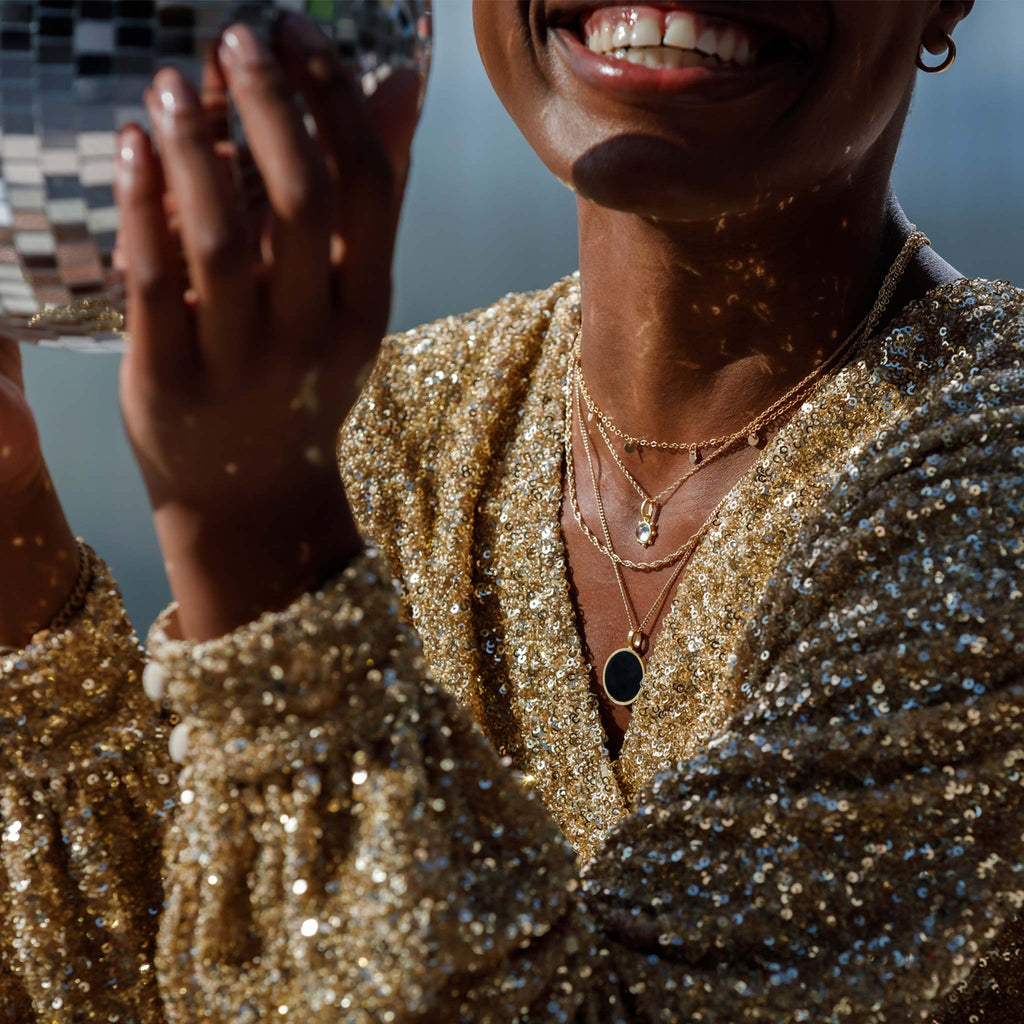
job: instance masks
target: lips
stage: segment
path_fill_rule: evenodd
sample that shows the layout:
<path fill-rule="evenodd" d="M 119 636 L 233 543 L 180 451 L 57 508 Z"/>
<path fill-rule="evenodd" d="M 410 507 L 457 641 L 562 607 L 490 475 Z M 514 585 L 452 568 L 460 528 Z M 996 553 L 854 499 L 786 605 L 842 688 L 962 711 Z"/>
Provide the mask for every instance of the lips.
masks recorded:
<path fill-rule="evenodd" d="M 726 98 L 758 85 L 808 52 L 801 37 L 764 15 L 780 5 L 737 3 L 683 3 L 603 4 L 556 0 L 545 7 L 557 46 L 572 67 L 587 83 L 622 93 L 686 94 L 694 98 Z"/>

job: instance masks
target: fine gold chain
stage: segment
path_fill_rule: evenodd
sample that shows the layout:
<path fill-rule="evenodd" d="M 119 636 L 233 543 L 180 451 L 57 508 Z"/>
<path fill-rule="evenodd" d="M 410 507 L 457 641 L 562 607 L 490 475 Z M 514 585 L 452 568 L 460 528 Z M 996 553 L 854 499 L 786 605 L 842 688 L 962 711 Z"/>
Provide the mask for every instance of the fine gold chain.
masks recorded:
<path fill-rule="evenodd" d="M 672 494 L 691 476 L 700 469 L 701 463 L 693 464 L 676 480 L 661 491 L 656 495 L 650 496 L 625 465 L 616 451 L 614 446 L 601 419 L 596 417 L 597 431 L 614 461 L 626 479 L 641 499 L 642 504 L 648 502 L 655 506 L 660 506 L 663 499 Z M 578 389 L 580 384 L 579 379 L 580 375 L 578 367 L 576 373 Z"/>
<path fill-rule="evenodd" d="M 588 408 L 610 432 L 621 438 L 628 445 L 666 450 L 685 451 L 692 455 L 702 448 L 715 447 L 730 443 L 733 439 L 744 436 L 756 437 L 758 426 L 775 415 L 795 394 L 814 382 L 844 356 L 860 336 L 868 336 L 873 331 L 889 303 L 908 263 L 922 246 L 930 244 L 923 232 L 914 230 L 908 237 L 884 278 L 875 301 L 869 312 L 832 354 L 744 428 L 730 435 L 696 442 L 669 442 L 629 435 L 614 423 L 606 412 L 600 409 L 589 390 L 583 377 L 581 361 L 581 329 L 577 334 L 573 347 L 573 359 L 580 381 L 583 396 Z"/>
<path fill-rule="evenodd" d="M 627 639 L 633 649 L 641 653 L 645 642 L 648 624 L 656 617 L 687 563 L 687 559 L 680 557 L 679 562 L 658 594 L 646 616 L 639 623 L 623 579 L 621 566 L 612 558 L 611 563 L 630 627 Z M 612 542 L 592 456 L 588 432 L 579 413 L 580 393 L 577 387 L 572 395 L 580 422 L 581 434 L 586 455 L 601 526 L 607 546 L 611 550 Z M 691 554 L 706 533 L 723 502 L 724 498 L 701 526 L 685 544 L 682 553 Z"/>
<path fill-rule="evenodd" d="M 610 543 L 603 543 L 591 530 L 583 518 L 579 504 L 575 478 L 575 461 L 573 455 L 572 435 L 574 392 L 567 379 L 565 442 L 566 456 L 566 473 L 570 504 L 575 521 L 586 537 L 607 557 L 617 566 L 622 566 L 639 571 L 653 571 L 675 563 L 689 553 L 691 546 L 695 547 L 697 535 L 689 539 L 671 554 L 652 562 L 635 562 L 618 555 Z M 712 520 L 728 498 L 728 493 L 713 509 L 705 524 L 708 528 Z M 590 458 L 589 438 L 581 418 L 580 426 L 586 452 Z M 599 516 L 603 523 L 605 519 L 603 500 L 597 494 Z M 714 461 L 710 457 L 701 466 Z"/>
<path fill-rule="evenodd" d="M 640 498 L 640 515 L 635 532 L 636 540 L 646 548 L 653 544 L 657 537 L 658 532 L 656 524 L 663 502 L 672 497 L 682 484 L 702 468 L 691 452 L 691 458 L 695 464 L 689 465 L 683 474 L 656 495 L 650 496 L 621 460 L 600 419 L 596 419 L 597 431 L 614 462 Z M 578 404 L 577 411 L 582 430 L 586 429 Z M 577 367 L 577 396 L 580 392 L 579 381 L 579 371 Z"/>
<path fill-rule="evenodd" d="M 725 438 L 702 442 L 702 446 L 717 443 L 721 446 L 695 467 L 688 475 L 732 451 L 735 443 L 747 433 L 747 442 L 754 444 L 760 432 L 774 420 L 785 414 L 804 398 L 807 391 L 844 356 L 861 336 L 866 336 L 874 329 L 891 298 L 907 264 L 917 250 L 929 241 L 923 233 L 914 231 L 908 238 L 886 275 L 874 304 L 868 314 L 833 354 L 741 430 Z M 572 435 L 572 412 L 571 381 L 573 377 L 585 400 L 587 395 L 578 356 L 579 338 L 577 333 L 573 356 L 574 366 L 566 380 L 566 419 L 565 442 L 569 498 L 572 511 L 578 526 L 595 547 L 616 564 L 640 571 L 652 571 L 672 564 L 686 554 L 688 542 L 669 555 L 651 562 L 637 562 L 618 555 L 610 544 L 602 543 L 585 522 L 580 509 L 575 481 Z M 599 410 L 588 402 L 601 422 L 620 436 L 641 445 L 671 450 L 689 450 L 689 446 L 668 442 L 655 442 L 626 436 Z M 581 415 L 581 432 L 586 433 Z"/>

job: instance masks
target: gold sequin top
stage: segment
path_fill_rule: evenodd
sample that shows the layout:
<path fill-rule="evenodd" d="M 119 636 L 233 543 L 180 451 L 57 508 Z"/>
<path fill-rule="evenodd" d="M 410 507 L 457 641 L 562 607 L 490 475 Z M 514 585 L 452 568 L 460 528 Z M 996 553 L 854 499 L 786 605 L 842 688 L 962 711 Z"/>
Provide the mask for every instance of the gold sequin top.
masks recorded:
<path fill-rule="evenodd" d="M 198 645 L 168 640 L 159 621 L 151 634 L 147 689 L 177 716 L 175 751 L 184 762 L 172 803 L 157 716 L 144 736 L 137 709 L 139 661 L 114 591 L 104 584 L 71 629 L 3 662 L 3 906 L 1 991 L 15 1021 L 108 1021 L 116 1004 L 123 1022 L 405 1021 L 664 1022 L 1011 1022 L 1023 974 L 1015 916 L 1024 899 L 1024 293 L 1004 284 L 960 280 L 909 306 L 809 396 L 730 495 L 682 580 L 648 663 L 648 676 L 619 760 L 609 761 L 572 608 L 560 524 L 566 367 L 579 316 L 578 283 L 574 278 L 391 338 L 343 434 L 340 460 L 358 520 L 377 545 L 329 587 L 226 637 Z M 163 896 L 155 879 L 157 832 L 163 831 Z"/>

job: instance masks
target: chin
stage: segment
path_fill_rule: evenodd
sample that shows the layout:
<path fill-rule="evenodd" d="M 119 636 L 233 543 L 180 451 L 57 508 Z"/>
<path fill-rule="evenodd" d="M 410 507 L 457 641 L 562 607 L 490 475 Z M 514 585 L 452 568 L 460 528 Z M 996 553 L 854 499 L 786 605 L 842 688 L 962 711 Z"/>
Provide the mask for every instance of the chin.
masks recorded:
<path fill-rule="evenodd" d="M 535 0 L 520 4 L 478 1 L 475 10 L 478 45 L 493 86 L 530 145 L 553 174 L 589 202 L 662 220 L 697 221 L 784 207 L 792 197 L 856 175 L 876 149 L 894 152 L 913 83 L 914 6 L 759 2 L 709 3 L 687 0 L 632 6 L 588 0 Z"/>

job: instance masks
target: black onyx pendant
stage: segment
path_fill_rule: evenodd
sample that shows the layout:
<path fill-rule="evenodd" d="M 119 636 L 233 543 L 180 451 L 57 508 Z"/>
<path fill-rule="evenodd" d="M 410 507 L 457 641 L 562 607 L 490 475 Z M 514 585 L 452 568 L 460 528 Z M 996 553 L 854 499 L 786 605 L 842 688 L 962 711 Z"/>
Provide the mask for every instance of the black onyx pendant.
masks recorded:
<path fill-rule="evenodd" d="M 639 696 L 645 676 L 645 660 L 631 648 L 622 648 L 613 652 L 605 663 L 602 680 L 604 689 L 609 699 L 616 705 L 625 706 L 631 705 Z"/>

